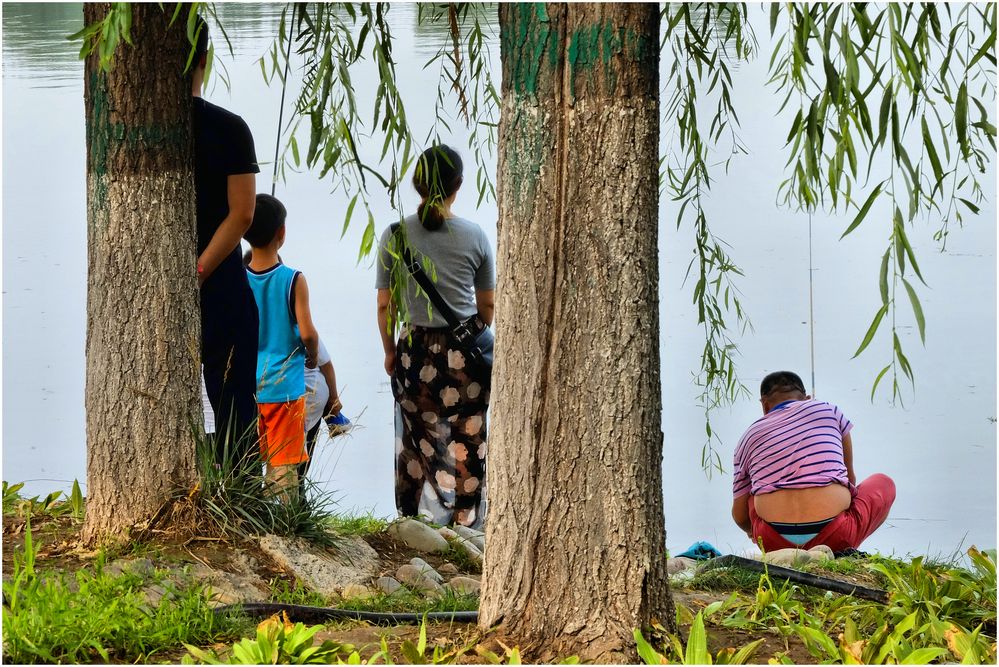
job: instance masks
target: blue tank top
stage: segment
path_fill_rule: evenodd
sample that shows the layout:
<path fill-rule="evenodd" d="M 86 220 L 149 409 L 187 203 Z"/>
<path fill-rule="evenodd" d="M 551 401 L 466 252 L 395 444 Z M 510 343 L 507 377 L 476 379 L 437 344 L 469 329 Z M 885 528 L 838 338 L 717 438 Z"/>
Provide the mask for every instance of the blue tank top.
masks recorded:
<path fill-rule="evenodd" d="M 282 264 L 260 273 L 247 268 L 247 275 L 259 312 L 259 324 L 257 370 L 257 390 L 256 399 L 258 403 L 275 403 L 295 401 L 305 395 L 305 349 L 294 314 L 292 296 L 295 279 L 299 272 Z"/>

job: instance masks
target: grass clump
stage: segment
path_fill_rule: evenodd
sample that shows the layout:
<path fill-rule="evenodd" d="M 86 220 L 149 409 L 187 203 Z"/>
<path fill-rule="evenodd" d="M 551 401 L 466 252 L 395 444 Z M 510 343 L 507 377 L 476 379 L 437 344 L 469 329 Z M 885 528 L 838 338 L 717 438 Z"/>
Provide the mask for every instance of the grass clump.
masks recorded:
<path fill-rule="evenodd" d="M 300 581 L 296 580 L 291 584 L 283 580 L 275 579 L 270 582 L 270 593 L 269 600 L 276 603 L 323 607 L 330 606 L 330 600 L 324 596 L 303 586 Z"/>
<path fill-rule="evenodd" d="M 335 546 L 337 536 L 328 529 L 334 503 L 332 494 L 320 491 L 309 479 L 302 483 L 302 493 L 292 493 L 283 501 L 267 482 L 254 433 L 248 432 L 237 438 L 230 438 L 227 431 L 220 444 L 216 445 L 215 436 L 196 433 L 196 459 L 200 482 L 196 489 L 183 495 L 193 502 L 197 513 L 220 533 L 228 536 L 249 537 L 268 534 L 300 537 L 324 546 Z M 244 451 L 248 454 L 244 457 L 236 454 Z M 215 454 L 217 445 L 221 451 L 220 455 Z"/>
<path fill-rule="evenodd" d="M 474 594 L 461 594 L 446 588 L 438 597 L 425 597 L 403 588 L 389 595 L 383 594 L 345 599 L 336 604 L 337 608 L 359 611 L 398 613 L 415 613 L 419 614 L 437 612 L 476 611 L 479 606 L 479 597 Z"/>
<path fill-rule="evenodd" d="M 479 574 L 482 572 L 482 567 L 480 562 L 475 560 L 460 546 L 453 543 L 449 543 L 448 548 L 439 554 L 440 556 L 454 564 L 461 572 Z"/>
<path fill-rule="evenodd" d="M 235 621 L 217 618 L 208 605 L 203 590 L 193 585 L 176 587 L 154 606 L 147 603 L 143 590 L 147 585 L 162 582 L 163 572 L 146 575 L 128 572 L 116 576 L 104 570 L 102 557 L 94 569 L 81 569 L 72 577 L 60 572 L 39 572 L 35 566 L 37 549 L 32 538 L 29 515 L 26 529 L 24 551 L 14 555 L 11 578 L 3 583 L 4 606 L 3 610 L 4 660 L 15 663 L 64 663 L 125 661 L 130 662 L 148 661 L 164 651 L 179 648 L 186 642 L 204 643 L 234 634 Z"/>
<path fill-rule="evenodd" d="M 361 515 L 355 515 L 337 514 L 327 517 L 324 522 L 327 529 L 341 536 L 350 537 L 377 534 L 385 531 L 389 523 L 386 519 L 374 516 L 371 512 Z"/>

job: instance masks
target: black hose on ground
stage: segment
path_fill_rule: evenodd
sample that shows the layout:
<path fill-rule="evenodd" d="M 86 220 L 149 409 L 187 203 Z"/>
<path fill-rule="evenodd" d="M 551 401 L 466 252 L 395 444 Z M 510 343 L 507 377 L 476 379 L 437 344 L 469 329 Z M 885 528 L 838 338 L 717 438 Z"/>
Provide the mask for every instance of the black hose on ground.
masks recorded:
<path fill-rule="evenodd" d="M 851 583 L 811 574 L 789 568 L 764 563 L 753 559 L 732 555 L 728 555 L 712 559 L 704 565 L 703 570 L 732 566 L 739 567 L 761 573 L 766 573 L 772 578 L 778 578 L 783 579 L 807 586 L 819 588 L 851 596 L 883 603 L 887 603 L 889 595 L 887 591 L 868 588 Z"/>
<path fill-rule="evenodd" d="M 250 602 L 219 607 L 214 610 L 217 615 L 232 612 L 241 612 L 251 616 L 263 616 L 286 612 L 290 619 L 313 622 L 336 620 L 357 620 L 380 624 L 420 624 L 425 617 L 427 621 L 437 622 L 475 623 L 478 619 L 478 611 L 430 612 L 425 614 L 411 613 L 374 612 L 278 603 L 267 603 Z"/>
<path fill-rule="evenodd" d="M 278 603 L 249 602 L 219 607 L 214 610 L 217 614 L 241 612 L 251 616 L 262 616 L 286 612 L 290 619 L 314 622 L 337 620 L 357 620 L 380 624 L 419 624 L 425 619 L 432 622 L 477 623 L 478 611 L 431 612 L 426 614 L 412 613 L 374 612 Z M 734 555 L 728 555 L 712 559 L 703 566 L 702 570 L 733 566 L 767 574 L 772 578 L 784 579 L 796 583 L 882 603 L 888 602 L 888 591 L 868 588 L 847 582 L 841 581 Z"/>

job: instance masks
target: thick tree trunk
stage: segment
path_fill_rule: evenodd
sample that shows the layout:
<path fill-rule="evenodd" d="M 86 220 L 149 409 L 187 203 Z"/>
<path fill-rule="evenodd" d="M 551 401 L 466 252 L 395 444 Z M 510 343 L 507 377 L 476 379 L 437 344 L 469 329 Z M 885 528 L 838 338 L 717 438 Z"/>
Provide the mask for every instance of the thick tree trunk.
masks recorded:
<path fill-rule="evenodd" d="M 191 78 L 183 73 L 189 49 L 182 21 L 168 28 L 173 5 L 132 4 L 132 45 L 119 44 L 111 71 L 100 71 L 97 53 L 88 56 L 85 67 L 85 99 L 87 126 L 88 276 L 86 388 L 88 495 L 84 540 L 91 543 L 126 539 L 129 527 L 150 518 L 175 489 L 189 487 L 195 479 L 193 427 L 200 423 L 201 407 L 196 392 L 200 362 L 191 117 Z M 106 16 L 109 3 L 85 4 L 84 17 L 88 25 Z"/>
<path fill-rule="evenodd" d="M 497 361 L 494 371 L 492 423 L 489 438 L 489 511 L 481 626 L 501 624 L 504 632 L 541 661 L 573 654 L 600 662 L 635 660 L 633 630 L 655 621 L 669 625 L 674 617 L 667 584 L 661 467 L 662 453 L 657 260 L 659 108 L 658 103 L 659 20 L 657 4 L 501 4 L 500 13 L 503 77 L 500 133 Z"/>

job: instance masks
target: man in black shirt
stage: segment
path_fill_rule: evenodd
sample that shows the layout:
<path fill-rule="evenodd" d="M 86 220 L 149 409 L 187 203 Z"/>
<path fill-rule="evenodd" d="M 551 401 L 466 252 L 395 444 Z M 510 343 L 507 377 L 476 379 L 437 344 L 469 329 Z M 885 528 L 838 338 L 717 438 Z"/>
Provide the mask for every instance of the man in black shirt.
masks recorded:
<path fill-rule="evenodd" d="M 206 389 L 215 415 L 217 461 L 227 454 L 241 458 L 248 456 L 255 440 L 256 410 L 255 404 L 258 313 L 240 256 L 240 239 L 251 224 L 255 205 L 255 173 L 259 172 L 251 133 L 242 118 L 201 98 L 208 47 L 208 26 L 200 20 L 193 76 L 193 127 L 195 142 L 195 174 L 198 244 L 197 272 L 199 281 L 202 329 L 202 360 Z"/>

